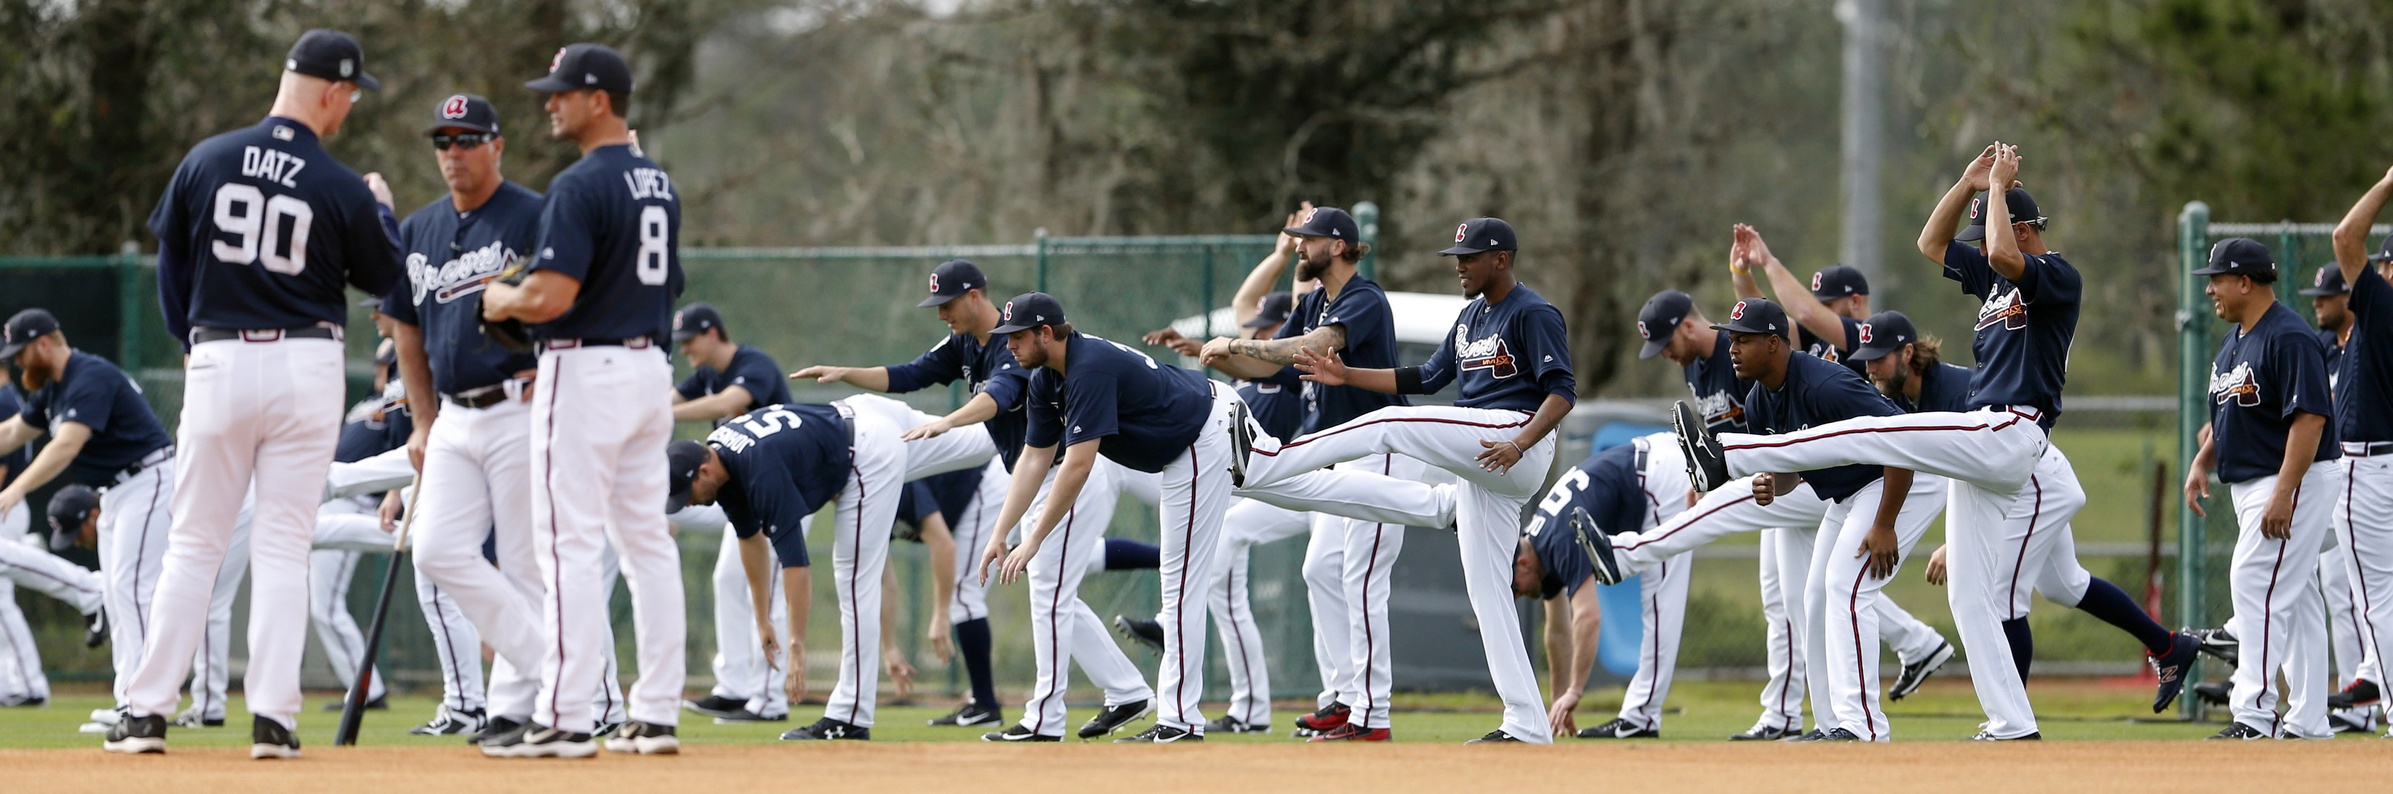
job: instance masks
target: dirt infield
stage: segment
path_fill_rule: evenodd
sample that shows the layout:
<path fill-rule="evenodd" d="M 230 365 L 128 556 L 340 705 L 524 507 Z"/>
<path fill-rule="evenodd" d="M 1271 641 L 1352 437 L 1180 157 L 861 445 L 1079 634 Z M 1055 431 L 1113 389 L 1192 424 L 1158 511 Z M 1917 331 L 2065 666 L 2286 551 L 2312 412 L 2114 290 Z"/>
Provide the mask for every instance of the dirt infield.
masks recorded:
<path fill-rule="evenodd" d="M 2295 742 L 1912 743 L 1878 746 L 1688 744 L 1599 747 L 1580 744 L 1552 747 L 1214 745 L 1134 748 L 1099 745 L 997 746 L 970 743 L 698 746 L 681 757 L 643 758 L 607 755 L 588 761 L 495 761 L 450 748 L 314 748 L 297 762 L 251 762 L 240 749 L 181 749 L 166 756 L 118 757 L 95 750 L 0 750 L 8 791 L 235 790 L 263 792 L 600 790 L 613 791 L 769 791 L 825 787 L 842 791 L 1096 792 L 1111 791 L 1273 791 L 1334 778 L 1342 789 L 1365 791 L 1735 790 L 1740 791 L 2148 791 L 2194 781 L 2207 790 L 2326 791 L 2393 772 L 2393 741 Z"/>

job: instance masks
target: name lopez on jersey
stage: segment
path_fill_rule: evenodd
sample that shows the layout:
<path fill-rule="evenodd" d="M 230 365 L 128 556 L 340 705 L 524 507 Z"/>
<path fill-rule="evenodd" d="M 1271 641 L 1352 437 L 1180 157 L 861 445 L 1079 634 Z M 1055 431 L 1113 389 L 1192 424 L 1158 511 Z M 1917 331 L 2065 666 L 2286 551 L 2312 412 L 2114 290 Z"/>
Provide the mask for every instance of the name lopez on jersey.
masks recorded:
<path fill-rule="evenodd" d="M 641 167 L 630 169 L 622 174 L 634 200 L 654 199 L 665 200 L 673 199 L 668 175 L 661 169 Z"/>
<path fill-rule="evenodd" d="M 413 289 L 414 304 L 420 305 L 428 292 L 440 303 L 445 304 L 480 291 L 520 255 L 499 241 L 494 241 L 483 247 L 465 252 L 435 268 L 430 266 L 428 257 L 421 253 L 409 253 L 405 264 Z"/>

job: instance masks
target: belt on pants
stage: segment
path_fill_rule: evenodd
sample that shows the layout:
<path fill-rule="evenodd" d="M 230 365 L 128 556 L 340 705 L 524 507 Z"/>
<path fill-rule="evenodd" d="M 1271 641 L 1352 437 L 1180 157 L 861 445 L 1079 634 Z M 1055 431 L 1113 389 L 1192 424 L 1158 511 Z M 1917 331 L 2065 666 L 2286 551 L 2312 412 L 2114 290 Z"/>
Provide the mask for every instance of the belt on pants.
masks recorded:
<path fill-rule="evenodd" d="M 124 469 L 114 476 L 111 485 L 120 485 L 138 475 L 143 471 L 173 459 L 176 450 L 175 446 L 170 444 L 152 452 Z"/>
<path fill-rule="evenodd" d="M 1642 475 L 1648 464 L 1650 448 L 1647 440 L 1641 436 L 1630 440 L 1635 449 L 1634 462 L 1636 470 Z"/>
<path fill-rule="evenodd" d="M 559 350 L 594 347 L 622 347 L 630 349 L 644 349 L 656 346 L 657 341 L 649 337 L 632 337 L 619 339 L 600 339 L 556 338 L 541 340 L 537 344 L 541 352 Z"/>
<path fill-rule="evenodd" d="M 286 339 L 309 338 L 339 341 L 343 338 L 340 328 L 327 326 L 310 326 L 290 329 L 241 329 L 195 328 L 189 333 L 193 345 L 210 342 L 236 340 L 252 343 L 270 343 Z"/>
<path fill-rule="evenodd" d="M 852 455 L 854 453 L 856 435 L 855 424 L 855 412 L 852 407 L 843 403 L 835 402 L 830 404 L 841 419 Z"/>
<path fill-rule="evenodd" d="M 530 387 L 530 382 L 520 378 L 514 378 L 506 381 L 453 394 L 442 394 L 442 399 L 449 404 L 465 408 L 478 409 L 490 407 L 507 401 L 516 395 L 524 393 Z"/>
<path fill-rule="evenodd" d="M 2340 442 L 2340 450 L 2345 457 L 2369 457 L 2393 455 L 2393 442 Z"/>

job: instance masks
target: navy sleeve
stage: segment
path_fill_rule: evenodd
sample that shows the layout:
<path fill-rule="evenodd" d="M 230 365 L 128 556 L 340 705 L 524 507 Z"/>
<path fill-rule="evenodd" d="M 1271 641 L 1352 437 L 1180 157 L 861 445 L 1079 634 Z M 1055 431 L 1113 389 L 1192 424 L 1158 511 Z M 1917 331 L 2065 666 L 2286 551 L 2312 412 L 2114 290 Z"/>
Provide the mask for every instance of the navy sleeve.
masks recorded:
<path fill-rule="evenodd" d="M 51 419 L 85 424 L 95 437 L 107 432 L 112 416 L 112 410 L 116 401 L 114 389 L 130 386 L 113 381 L 115 373 L 92 370 L 81 373 L 72 383 L 64 384 L 64 390 L 59 397 L 59 404 L 63 409 L 63 413 Z"/>
<path fill-rule="evenodd" d="M 403 247 L 404 241 L 410 238 L 414 215 L 408 219 L 400 222 L 392 239 L 398 260 L 402 263 L 402 274 L 383 297 L 379 307 L 380 312 L 404 324 L 420 327 L 422 323 L 414 302 L 412 275 L 404 272 L 405 255 Z"/>
<path fill-rule="evenodd" d="M 1086 374 L 1068 377 L 1064 421 L 1068 426 L 1063 434 L 1064 443 L 1068 446 L 1112 436 L 1119 432 L 1116 381 L 1107 373 L 1091 371 Z"/>
<path fill-rule="evenodd" d="M 1421 379 L 1419 394 L 1435 394 L 1453 381 L 1459 373 L 1454 361 L 1455 329 L 1450 327 L 1444 341 L 1418 369 Z"/>
<path fill-rule="evenodd" d="M 2362 268 L 2361 276 L 2350 284 L 2350 295 L 2348 299 L 2348 310 L 2362 330 L 2383 327 L 2393 309 L 2385 302 L 2393 300 L 2393 287 L 2371 266 Z M 2354 338 L 2362 338 L 2358 333 Z"/>
<path fill-rule="evenodd" d="M 1007 361 L 1001 365 L 998 371 L 989 375 L 983 384 L 982 391 L 990 396 L 1001 413 L 1010 411 L 1020 404 L 1029 390 L 1029 373 L 1017 363 L 1013 362 L 1009 355 Z"/>
<path fill-rule="evenodd" d="M 1059 386 L 1059 378 L 1050 372 L 1030 378 L 1029 384 L 1025 446 L 1031 448 L 1046 448 L 1058 445 L 1062 437 L 1062 417 L 1057 414 L 1054 407 Z"/>
<path fill-rule="evenodd" d="M 2271 346 L 2268 366 L 2273 371 L 2267 381 L 2279 392 L 2273 396 L 2283 407 L 2282 417 L 2290 418 L 2297 412 L 2310 413 L 2333 419 L 2334 411 L 2326 366 L 2326 352 L 2318 336 L 2307 333 L 2279 333 Z"/>
<path fill-rule="evenodd" d="M 188 221 L 182 194 L 187 190 L 190 164 L 187 160 L 177 171 L 148 221 L 149 228 L 158 238 L 158 268 L 159 300 L 165 329 L 187 350 L 189 346 L 188 302 L 192 287 L 190 252 L 186 250 Z"/>
<path fill-rule="evenodd" d="M 553 185 L 541 213 L 540 226 L 541 231 L 532 268 L 538 270 L 550 270 L 580 281 L 586 281 L 594 252 L 591 245 L 595 239 L 593 214 L 573 184 Z"/>
<path fill-rule="evenodd" d="M 1560 396 L 1575 404 L 1575 381 L 1564 321 L 1558 309 L 1548 305 L 1527 313 L 1521 319 L 1525 333 L 1519 354 L 1543 391 Z"/>
<path fill-rule="evenodd" d="M 2043 305 L 2070 305 L 2079 303 L 2082 290 L 2082 279 L 2074 268 L 2039 255 L 2024 255 L 2025 267 L 2021 278 L 2016 281 L 2022 299 L 2027 303 Z"/>
<path fill-rule="evenodd" d="M 391 290 L 401 269 L 397 240 L 397 221 L 390 208 L 373 199 L 369 192 L 364 202 L 371 207 L 370 215 L 356 218 L 346 237 L 348 244 L 345 260 L 348 282 L 369 295 L 382 296 Z"/>
<path fill-rule="evenodd" d="M 770 393 L 772 385 L 783 377 L 771 360 L 763 355 L 736 356 L 717 391 L 732 386 L 739 386 L 750 393 L 751 400 L 762 400 Z"/>
<path fill-rule="evenodd" d="M 887 367 L 888 391 L 892 393 L 904 393 L 916 391 L 933 385 L 949 383 L 963 377 L 963 353 L 952 335 L 943 339 L 912 362 Z"/>
<path fill-rule="evenodd" d="M 1964 293 L 1986 299 L 1992 289 L 1994 273 L 1981 250 L 1974 246 L 1958 241 L 1948 242 L 1944 258 L 1944 277 L 1961 283 Z"/>
<path fill-rule="evenodd" d="M 678 383 L 675 388 L 676 392 L 686 400 L 691 400 L 706 396 L 706 385 L 703 377 L 705 370 L 700 368 Z"/>
<path fill-rule="evenodd" d="M 751 522 L 769 538 L 781 566 L 785 568 L 809 567 L 810 562 L 805 541 L 804 522 L 809 516 L 786 471 L 776 463 L 769 461 L 769 453 L 750 456 L 741 489 L 747 496 Z M 742 537 L 754 535 L 753 530 Z"/>
<path fill-rule="evenodd" d="M 1276 385 L 1288 389 L 1301 389 L 1303 384 L 1300 371 L 1291 366 L 1282 368 L 1271 375 L 1251 382 Z"/>

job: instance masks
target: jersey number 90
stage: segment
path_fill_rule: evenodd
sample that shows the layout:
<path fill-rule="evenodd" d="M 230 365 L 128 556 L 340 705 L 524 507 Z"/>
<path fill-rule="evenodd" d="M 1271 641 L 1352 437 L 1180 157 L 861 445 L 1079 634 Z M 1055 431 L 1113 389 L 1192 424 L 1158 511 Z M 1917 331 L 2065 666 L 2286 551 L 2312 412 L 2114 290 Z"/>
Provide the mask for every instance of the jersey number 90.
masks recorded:
<path fill-rule="evenodd" d="M 229 182 L 221 186 L 215 194 L 213 218 L 218 230 L 235 238 L 234 243 L 220 239 L 213 241 L 212 252 L 220 261 L 240 265 L 258 264 L 275 273 L 297 275 L 305 269 L 306 245 L 312 218 L 312 207 L 300 199 L 282 193 L 267 197 L 259 187 Z M 283 232 L 286 222 L 290 226 L 287 235 Z"/>

